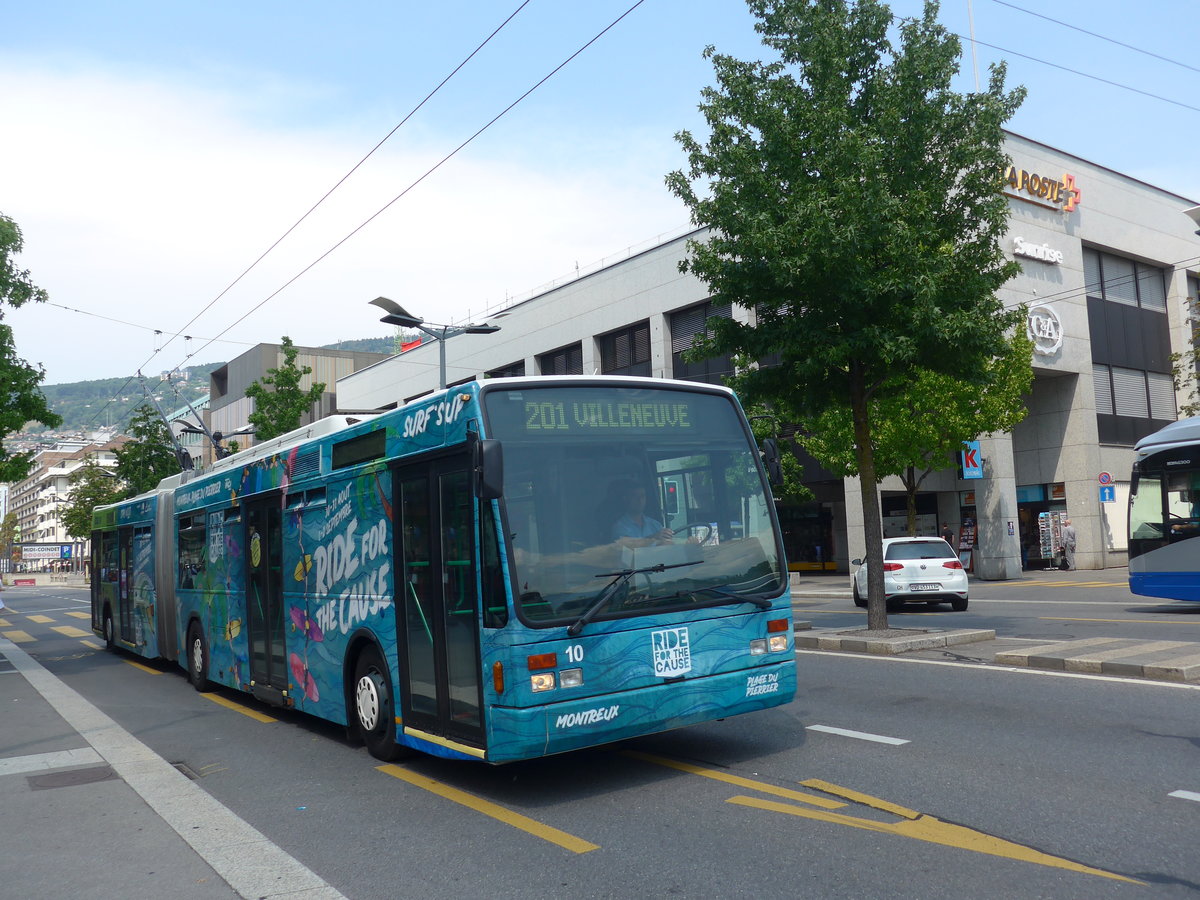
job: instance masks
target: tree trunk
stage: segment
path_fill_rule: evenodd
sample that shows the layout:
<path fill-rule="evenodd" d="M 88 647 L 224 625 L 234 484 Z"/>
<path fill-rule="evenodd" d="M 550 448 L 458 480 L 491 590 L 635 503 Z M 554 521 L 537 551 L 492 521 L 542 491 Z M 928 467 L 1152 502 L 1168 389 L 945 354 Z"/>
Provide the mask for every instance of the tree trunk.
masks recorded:
<path fill-rule="evenodd" d="M 888 626 L 882 563 L 882 530 L 867 396 L 863 372 L 860 366 L 853 364 L 850 371 L 850 404 L 852 412 L 862 503 L 865 543 L 864 564 L 868 566 L 867 627 L 871 630 L 887 630 Z"/>
<path fill-rule="evenodd" d="M 906 491 L 907 511 L 907 534 L 911 537 L 916 536 L 917 530 L 916 520 L 917 516 L 916 501 L 917 490 L 919 485 L 916 478 L 915 467 L 909 465 L 903 479 Z"/>

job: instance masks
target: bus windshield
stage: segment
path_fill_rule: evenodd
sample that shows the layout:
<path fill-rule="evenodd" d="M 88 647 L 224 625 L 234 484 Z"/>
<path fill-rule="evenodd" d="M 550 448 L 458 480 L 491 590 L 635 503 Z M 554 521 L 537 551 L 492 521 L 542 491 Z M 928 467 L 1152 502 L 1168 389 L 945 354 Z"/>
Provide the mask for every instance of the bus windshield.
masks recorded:
<path fill-rule="evenodd" d="M 598 621 L 706 605 L 751 603 L 778 596 L 786 582 L 756 449 L 732 399 L 728 395 L 660 388 L 579 385 L 487 390 L 483 397 L 489 435 L 503 441 L 507 540 L 511 547 L 520 617 L 533 626 L 569 624 L 584 616 Z"/>

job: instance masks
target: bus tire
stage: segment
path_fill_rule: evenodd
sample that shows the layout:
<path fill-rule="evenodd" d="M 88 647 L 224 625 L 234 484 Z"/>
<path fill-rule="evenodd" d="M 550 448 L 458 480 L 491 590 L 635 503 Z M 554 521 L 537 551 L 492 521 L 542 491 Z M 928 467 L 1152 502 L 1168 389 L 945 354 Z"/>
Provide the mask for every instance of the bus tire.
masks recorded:
<path fill-rule="evenodd" d="M 386 664 L 374 646 L 366 646 L 357 657 L 351 701 L 352 705 L 351 720 L 356 723 L 358 732 L 371 755 L 383 761 L 393 761 L 405 755 L 405 749 L 395 741 L 395 708 L 392 695 L 390 677 Z"/>
<path fill-rule="evenodd" d="M 206 692 L 212 689 L 212 684 L 208 677 L 209 659 L 209 654 L 202 630 L 198 623 L 192 622 L 188 630 L 186 657 L 187 661 L 188 679 L 197 692 Z"/>
<path fill-rule="evenodd" d="M 115 648 L 115 636 L 113 620 L 110 609 L 106 608 L 103 615 L 102 626 L 106 650 L 112 652 Z"/>

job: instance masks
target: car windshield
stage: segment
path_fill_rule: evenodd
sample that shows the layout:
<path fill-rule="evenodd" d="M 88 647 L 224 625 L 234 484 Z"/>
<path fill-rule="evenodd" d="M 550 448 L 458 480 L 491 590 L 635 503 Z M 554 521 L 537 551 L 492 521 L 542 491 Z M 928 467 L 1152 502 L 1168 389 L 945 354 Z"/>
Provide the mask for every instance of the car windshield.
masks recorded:
<path fill-rule="evenodd" d="M 940 539 L 928 539 L 930 540 L 900 542 L 889 545 L 885 554 L 885 560 L 908 560 L 956 558 L 947 541 Z"/>
<path fill-rule="evenodd" d="M 520 616 L 532 625 L 574 623 L 587 612 L 589 622 L 698 605 L 719 605 L 777 596 L 785 586 L 782 562 L 755 448 L 730 396 L 659 388 L 581 386 L 487 390 L 483 396 L 489 435 L 504 442 L 504 499 Z"/>

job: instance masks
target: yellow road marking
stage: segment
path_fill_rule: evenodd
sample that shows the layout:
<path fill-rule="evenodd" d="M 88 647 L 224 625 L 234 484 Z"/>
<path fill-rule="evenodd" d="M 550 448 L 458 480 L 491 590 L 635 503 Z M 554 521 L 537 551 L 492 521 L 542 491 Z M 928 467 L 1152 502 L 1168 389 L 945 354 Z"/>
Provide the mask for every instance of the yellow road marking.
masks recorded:
<path fill-rule="evenodd" d="M 11 622 L 4 618 L 0 618 L 0 627 L 6 628 L 11 627 Z"/>
<path fill-rule="evenodd" d="M 530 834 L 579 854 L 599 849 L 599 845 L 594 844 L 515 812 L 499 805 L 392 764 L 376 767 L 379 771 L 524 831 Z"/>
<path fill-rule="evenodd" d="M 88 612 L 78 611 L 70 611 L 66 613 L 69 616 L 82 619 L 90 619 L 92 615 Z"/>
<path fill-rule="evenodd" d="M 2 636 L 15 643 L 24 643 L 35 642 L 36 639 L 24 631 L 18 630 L 0 632 Z"/>
<path fill-rule="evenodd" d="M 100 645 L 90 640 L 82 640 L 81 643 L 88 647 L 92 649 L 97 650 L 103 649 L 102 645 Z"/>
<path fill-rule="evenodd" d="M 621 755 L 708 778 L 736 786 L 801 802 L 827 809 L 842 809 L 846 804 L 830 800 L 826 798 L 745 778 L 727 773 L 698 766 L 637 751 L 626 750 L 621 751 Z"/>
<path fill-rule="evenodd" d="M 87 637 L 90 633 L 74 626 L 56 626 L 50 629 L 67 637 L 76 638 Z"/>
<path fill-rule="evenodd" d="M 30 621 L 42 624 L 46 624 L 54 622 L 55 620 L 48 616 L 37 614 L 30 614 L 25 617 Z"/>
<path fill-rule="evenodd" d="M 1029 847 L 908 809 L 865 794 L 812 778 L 803 783 L 880 811 L 900 816 L 902 821 L 888 823 L 839 813 L 810 809 L 758 798 L 736 796 L 729 799 L 729 803 L 871 831 L 905 837 L 960 849 L 1142 885 L 1140 881 L 1042 852 Z"/>
<path fill-rule="evenodd" d="M 217 704 L 242 714 L 255 720 L 264 723 L 273 723 L 277 721 L 276 719 L 214 693 L 206 693 L 201 695 Z"/>
<path fill-rule="evenodd" d="M 124 659 L 123 662 L 135 668 L 148 673 L 156 675 L 162 675 L 161 671 L 135 661 Z"/>
<path fill-rule="evenodd" d="M 1200 625 L 1200 621 L 1191 622 L 1165 618 L 1157 620 L 1116 619 L 1094 618 L 1045 617 L 1038 617 L 1042 620 L 1053 621 L 1074 621 L 1085 622 L 1149 624 L 1160 624 L 1169 623 L 1173 625 Z"/>

